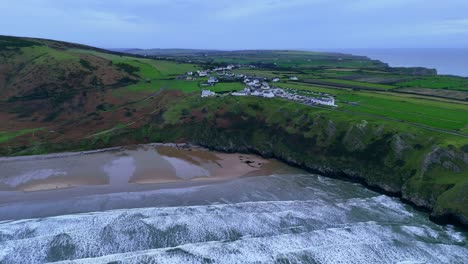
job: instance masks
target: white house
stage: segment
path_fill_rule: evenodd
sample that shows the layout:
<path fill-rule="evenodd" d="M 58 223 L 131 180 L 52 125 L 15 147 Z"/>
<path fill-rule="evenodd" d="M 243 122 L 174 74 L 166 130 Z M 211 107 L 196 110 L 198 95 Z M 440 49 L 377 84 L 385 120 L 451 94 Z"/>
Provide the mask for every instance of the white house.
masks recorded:
<path fill-rule="evenodd" d="M 277 77 L 273 79 L 272 82 L 279 82 L 280 80 L 280 78 L 277 78 Z"/>
<path fill-rule="evenodd" d="M 262 94 L 262 93 L 258 91 L 255 91 L 251 93 L 251 95 L 256 96 L 261 96 Z"/>
<path fill-rule="evenodd" d="M 314 103 L 322 105 L 335 106 L 335 99 L 332 97 L 329 97 L 325 98 L 313 98 L 310 100 Z"/>
<path fill-rule="evenodd" d="M 335 105 L 335 101 L 334 97 L 329 97 L 327 98 L 322 98 L 324 99 L 322 104 L 330 106 L 337 106 Z"/>
<path fill-rule="evenodd" d="M 209 77 L 208 82 L 208 83 L 213 84 L 219 82 L 215 77 Z"/>
<path fill-rule="evenodd" d="M 267 82 L 263 82 L 261 86 L 261 89 L 270 89 L 270 87 L 268 83 Z"/>
<path fill-rule="evenodd" d="M 213 92 L 209 90 L 202 90 L 201 98 L 202 97 L 209 97 L 217 95 L 214 93 L 216 92 Z"/>
<path fill-rule="evenodd" d="M 272 98 L 276 96 L 270 91 L 265 91 L 267 92 L 263 92 L 262 96 L 266 98 Z"/>
<path fill-rule="evenodd" d="M 298 81 L 298 78 L 296 76 L 292 76 L 291 75 L 290 80 L 294 81 Z"/>
<path fill-rule="evenodd" d="M 248 95 L 246 91 L 240 91 L 238 92 L 232 92 L 231 94 L 234 96 L 247 96 Z"/>
<path fill-rule="evenodd" d="M 209 74 L 205 71 L 199 71 L 197 72 L 200 77 L 204 77 L 208 75 Z"/>

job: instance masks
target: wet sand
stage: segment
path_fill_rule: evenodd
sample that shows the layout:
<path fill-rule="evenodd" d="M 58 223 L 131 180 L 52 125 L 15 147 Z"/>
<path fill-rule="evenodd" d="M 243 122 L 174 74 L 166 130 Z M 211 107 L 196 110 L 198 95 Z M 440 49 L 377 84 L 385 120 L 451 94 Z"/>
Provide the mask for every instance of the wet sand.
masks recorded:
<path fill-rule="evenodd" d="M 255 155 L 241 154 L 229 154 L 209 151 L 198 146 L 169 144 L 151 144 L 87 152 L 57 154 L 26 157 L 0 158 L 0 203 L 23 202 L 37 199 L 41 200 L 56 199 L 88 195 L 155 190 L 167 188 L 178 188 L 196 186 L 244 177 L 268 175 L 295 170 L 275 160 L 265 159 Z"/>

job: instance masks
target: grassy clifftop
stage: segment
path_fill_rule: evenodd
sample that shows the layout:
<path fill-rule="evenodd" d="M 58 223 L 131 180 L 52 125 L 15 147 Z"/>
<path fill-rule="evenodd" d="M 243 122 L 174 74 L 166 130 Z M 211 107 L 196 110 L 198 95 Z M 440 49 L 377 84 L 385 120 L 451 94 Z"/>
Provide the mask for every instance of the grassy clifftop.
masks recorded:
<path fill-rule="evenodd" d="M 151 125 L 156 140 L 183 140 L 226 151 L 251 151 L 278 158 L 297 165 L 326 174 L 351 178 L 361 181 L 368 185 L 402 197 L 416 205 L 429 209 L 434 217 L 441 219 L 453 218 L 466 225 L 468 221 L 467 193 L 468 189 L 468 141 L 462 137 L 434 132 L 404 124 L 368 117 L 364 118 L 359 116 L 304 106 L 282 101 L 250 98 L 231 98 L 206 99 L 192 98 L 169 108 L 159 120 L 165 120 L 159 125 Z M 163 131 L 167 129 L 175 131 L 169 134 Z"/>

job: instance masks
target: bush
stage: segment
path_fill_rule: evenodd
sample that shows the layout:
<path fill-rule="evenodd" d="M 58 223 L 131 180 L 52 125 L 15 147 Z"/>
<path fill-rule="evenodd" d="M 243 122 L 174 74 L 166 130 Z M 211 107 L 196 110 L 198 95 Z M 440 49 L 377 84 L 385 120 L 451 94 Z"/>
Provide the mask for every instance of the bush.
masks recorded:
<path fill-rule="evenodd" d="M 89 61 L 82 59 L 80 59 L 79 63 L 86 69 L 92 71 L 96 70 L 97 68 L 92 65 Z"/>
<path fill-rule="evenodd" d="M 141 69 L 139 67 L 133 66 L 129 64 L 123 63 L 119 63 L 114 65 L 120 70 L 124 71 L 129 74 L 133 76 L 139 77 L 138 76 L 136 73 Z"/>
<path fill-rule="evenodd" d="M 189 110 L 187 109 L 182 109 L 181 111 L 181 115 L 184 116 L 190 115 L 189 114 Z"/>
<path fill-rule="evenodd" d="M 1 37 L 0 38 L 0 50 L 16 50 L 24 47 L 37 46 L 43 46 L 39 42 L 23 39 L 15 37 L 3 36 Z"/>
<path fill-rule="evenodd" d="M 461 149 L 463 152 L 468 153 L 468 144 L 466 144 L 462 146 Z"/>

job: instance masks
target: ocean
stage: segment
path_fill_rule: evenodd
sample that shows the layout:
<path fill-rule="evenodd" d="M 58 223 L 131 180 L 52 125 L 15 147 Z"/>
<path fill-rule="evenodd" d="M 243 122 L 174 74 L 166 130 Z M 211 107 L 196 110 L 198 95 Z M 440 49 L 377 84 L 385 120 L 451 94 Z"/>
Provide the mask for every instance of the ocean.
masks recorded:
<path fill-rule="evenodd" d="M 0 259 L 0 263 L 135 263 L 370 263 L 464 263 L 468 257 L 467 233 L 450 226 L 442 226 L 432 223 L 426 214 L 415 210 L 397 199 L 376 193 L 357 184 L 319 176 L 257 157 L 238 154 L 222 154 L 195 150 L 158 148 L 148 146 L 143 148 L 120 150 L 83 155 L 45 156 L 30 158 L 7 158 L 0 161 L 0 165 L 8 169 L 9 173 L 0 175 L 0 199 Z M 241 177 L 231 177 L 222 170 L 242 169 L 246 174 Z M 162 180 L 174 185 L 153 185 Z M 215 181 L 208 180 L 214 176 L 222 177 Z M 83 162 L 92 165 L 82 167 Z"/>
<path fill-rule="evenodd" d="M 352 49 L 330 50 L 331 51 L 366 56 L 387 63 L 391 66 L 396 67 L 417 67 L 436 68 L 439 74 L 448 75 L 454 75 L 468 77 L 468 48 L 438 49 L 433 48 L 411 49 L 403 49 L 395 48 L 393 49 Z"/>

